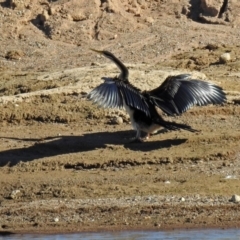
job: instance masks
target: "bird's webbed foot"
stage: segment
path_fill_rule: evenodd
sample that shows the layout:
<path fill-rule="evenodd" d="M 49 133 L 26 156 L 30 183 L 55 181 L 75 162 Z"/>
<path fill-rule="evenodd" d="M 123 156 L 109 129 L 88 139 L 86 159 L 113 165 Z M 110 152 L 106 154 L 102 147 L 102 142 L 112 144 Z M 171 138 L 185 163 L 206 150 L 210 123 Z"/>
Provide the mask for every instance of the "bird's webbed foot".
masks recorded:
<path fill-rule="evenodd" d="M 135 138 L 131 138 L 129 143 L 143 143 L 144 141 L 144 139 L 140 138 L 139 138 L 133 137 Z"/>
<path fill-rule="evenodd" d="M 149 138 L 150 137 L 148 133 L 145 137 L 140 137 L 140 136 L 138 133 L 137 136 L 133 138 L 130 139 L 130 143 L 142 143 L 149 139 Z"/>

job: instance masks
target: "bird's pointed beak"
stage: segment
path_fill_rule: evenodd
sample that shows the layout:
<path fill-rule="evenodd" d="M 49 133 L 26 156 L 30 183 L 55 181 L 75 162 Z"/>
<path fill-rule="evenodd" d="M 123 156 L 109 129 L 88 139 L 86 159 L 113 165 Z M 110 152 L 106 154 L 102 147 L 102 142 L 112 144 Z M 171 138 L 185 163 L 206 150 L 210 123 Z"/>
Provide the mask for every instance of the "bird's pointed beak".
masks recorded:
<path fill-rule="evenodd" d="M 103 51 L 90 48 L 90 50 L 91 50 L 100 54 L 103 54 Z"/>

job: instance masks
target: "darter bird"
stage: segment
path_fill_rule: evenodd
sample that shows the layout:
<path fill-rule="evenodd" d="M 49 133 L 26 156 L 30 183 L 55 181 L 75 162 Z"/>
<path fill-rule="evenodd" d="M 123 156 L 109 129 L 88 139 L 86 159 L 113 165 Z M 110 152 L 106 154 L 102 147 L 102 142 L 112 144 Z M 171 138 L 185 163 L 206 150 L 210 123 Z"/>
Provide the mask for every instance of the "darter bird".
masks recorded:
<path fill-rule="evenodd" d="M 130 117 L 131 123 L 136 132 L 136 136 L 133 140 L 142 142 L 150 136 L 150 134 L 155 132 L 163 127 L 169 130 L 176 130 L 183 129 L 192 132 L 198 132 L 188 125 L 167 121 L 162 118 L 160 109 L 168 115 L 172 116 L 179 115 L 185 112 L 190 108 L 195 105 L 201 106 L 209 104 L 223 104 L 226 100 L 226 95 L 221 87 L 215 85 L 207 82 L 195 79 L 192 79 L 190 74 L 182 74 L 174 76 L 168 76 L 160 86 L 150 91 L 142 91 L 129 82 L 129 72 L 126 66 L 116 57 L 108 51 L 102 51 L 90 49 L 100 54 L 101 54 L 115 63 L 121 72 L 119 76 L 113 78 L 103 77 L 104 82 L 95 88 L 88 94 L 87 98 L 102 107 L 107 108 L 116 108 L 120 109 L 125 108 Z M 146 134 L 145 138 L 141 138 L 141 132 L 145 132 Z"/>

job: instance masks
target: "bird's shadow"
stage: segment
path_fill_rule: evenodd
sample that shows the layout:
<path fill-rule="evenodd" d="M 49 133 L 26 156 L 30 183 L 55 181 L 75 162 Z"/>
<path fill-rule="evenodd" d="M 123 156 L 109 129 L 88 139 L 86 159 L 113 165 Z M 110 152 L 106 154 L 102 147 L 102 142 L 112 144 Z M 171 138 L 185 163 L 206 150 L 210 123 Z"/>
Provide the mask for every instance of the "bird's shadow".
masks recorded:
<path fill-rule="evenodd" d="M 134 135 L 133 131 L 119 131 L 115 132 L 106 132 L 88 133 L 81 136 L 60 136 L 48 137 L 43 139 L 33 138 L 17 138 L 1 137 L 1 138 L 7 140 L 5 141 L 12 140 L 27 142 L 34 143 L 29 147 L 24 147 L 15 149 L 11 149 L 0 152 L 0 166 L 13 166 L 20 162 L 20 161 L 25 162 L 31 161 L 48 157 L 72 153 L 92 151 L 93 150 L 101 148 L 105 148 L 109 145 L 121 145 L 128 149 L 135 151 L 140 151 L 145 152 L 158 149 L 164 148 L 168 148 L 174 145 L 179 145 L 185 142 L 188 139 L 170 139 L 154 141 L 149 141 L 142 143 L 132 143 L 128 140 Z"/>

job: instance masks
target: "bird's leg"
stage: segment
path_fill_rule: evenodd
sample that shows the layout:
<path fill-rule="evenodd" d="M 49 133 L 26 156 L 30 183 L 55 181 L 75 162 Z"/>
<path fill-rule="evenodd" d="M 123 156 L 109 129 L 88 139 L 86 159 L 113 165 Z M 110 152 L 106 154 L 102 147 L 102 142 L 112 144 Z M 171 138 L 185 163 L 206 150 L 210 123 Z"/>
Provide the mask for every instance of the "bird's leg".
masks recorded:
<path fill-rule="evenodd" d="M 149 138 L 149 134 L 148 134 L 143 138 L 141 138 L 141 130 L 140 129 L 136 129 L 136 137 L 130 140 L 132 141 L 129 142 L 133 143 L 137 143 L 135 142 L 140 143 L 141 143 L 148 139 Z"/>
<path fill-rule="evenodd" d="M 137 128 L 136 131 L 136 136 L 130 139 L 130 143 L 143 142 L 143 140 L 142 142 L 140 135 L 141 137 L 141 133 L 140 129 Z"/>

